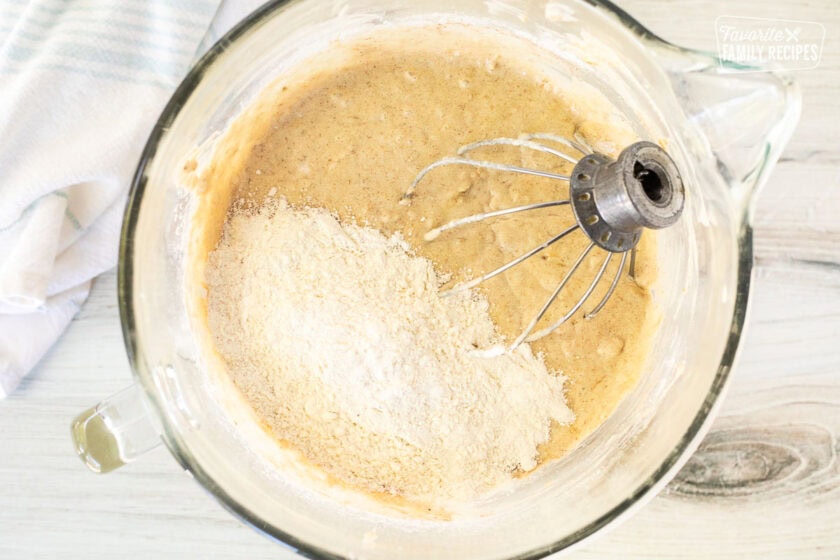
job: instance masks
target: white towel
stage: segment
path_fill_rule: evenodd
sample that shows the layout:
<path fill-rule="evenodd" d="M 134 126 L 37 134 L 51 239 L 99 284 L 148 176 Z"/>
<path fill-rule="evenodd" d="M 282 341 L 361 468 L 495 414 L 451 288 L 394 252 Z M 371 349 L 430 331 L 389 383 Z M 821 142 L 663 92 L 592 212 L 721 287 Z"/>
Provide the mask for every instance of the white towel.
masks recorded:
<path fill-rule="evenodd" d="M 87 296 L 92 278 L 115 265 L 121 220 L 127 189 L 145 142 L 161 110 L 190 65 L 218 7 L 219 0 L 1 0 L 0 5 L 0 398 L 11 392 L 60 336 Z"/>

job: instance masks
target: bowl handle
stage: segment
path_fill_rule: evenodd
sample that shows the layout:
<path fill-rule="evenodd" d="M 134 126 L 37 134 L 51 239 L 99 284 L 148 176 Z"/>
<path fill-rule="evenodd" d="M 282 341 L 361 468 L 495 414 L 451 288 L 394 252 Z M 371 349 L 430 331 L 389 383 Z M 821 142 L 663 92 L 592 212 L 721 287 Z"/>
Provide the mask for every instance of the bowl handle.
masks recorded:
<path fill-rule="evenodd" d="M 155 427 L 147 410 L 142 389 L 135 383 L 78 415 L 72 422 L 71 431 L 76 452 L 90 470 L 97 473 L 106 473 L 120 467 L 156 447 L 162 442 L 160 434 Z"/>

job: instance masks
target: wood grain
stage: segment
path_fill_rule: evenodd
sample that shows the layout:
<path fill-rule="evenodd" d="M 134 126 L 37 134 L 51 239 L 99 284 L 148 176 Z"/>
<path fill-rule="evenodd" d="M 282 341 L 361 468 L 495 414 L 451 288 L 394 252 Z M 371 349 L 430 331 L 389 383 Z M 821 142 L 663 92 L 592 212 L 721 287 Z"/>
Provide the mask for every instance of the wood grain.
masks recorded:
<path fill-rule="evenodd" d="M 582 559 L 609 558 L 714 558 L 718 559 L 763 558 L 840 558 L 840 463 L 838 459 L 840 428 L 840 385 L 836 375 L 757 380 L 739 384 L 727 398 L 724 410 L 697 452 L 663 493 L 637 515 L 601 540 L 571 557 Z"/>
<path fill-rule="evenodd" d="M 803 91 L 802 121 L 757 204 L 755 218 L 757 267 L 750 317 L 732 387 L 720 415 L 704 443 L 669 487 L 631 519 L 568 556 L 578 560 L 633 559 L 840 558 L 840 292 L 840 106 L 840 14 L 834 1 L 789 0 L 784 3 L 703 1 L 627 0 L 621 5 L 665 38 L 687 46 L 714 49 L 714 19 L 722 14 L 820 21 L 827 29 L 823 56 L 819 68 L 796 74 Z M 119 325 L 113 272 L 97 280 L 89 301 L 62 340 L 14 395 L 0 403 L 0 559 L 121 557 L 126 559 L 165 558 L 215 558 L 292 559 L 298 556 L 240 525 L 185 475 L 162 447 L 136 463 L 104 477 L 87 473 L 72 452 L 68 424 L 75 414 L 130 382 Z"/>
<path fill-rule="evenodd" d="M 721 416 L 698 450 L 669 487 L 666 496 L 700 501 L 765 502 L 787 500 L 798 495 L 811 503 L 836 495 L 840 490 L 840 464 L 837 459 L 837 450 L 840 445 L 837 435 L 840 431 L 840 388 L 828 378 L 820 382 L 798 381 L 796 385 L 784 384 L 759 391 L 742 389 L 740 393 L 731 397 L 729 405 L 737 411 Z"/>

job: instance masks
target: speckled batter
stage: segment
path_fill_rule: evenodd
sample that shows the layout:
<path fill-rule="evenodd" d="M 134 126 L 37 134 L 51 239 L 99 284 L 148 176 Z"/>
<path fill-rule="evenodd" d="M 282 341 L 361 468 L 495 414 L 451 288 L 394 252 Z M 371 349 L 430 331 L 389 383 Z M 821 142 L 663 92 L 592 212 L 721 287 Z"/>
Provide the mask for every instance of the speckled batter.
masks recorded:
<path fill-rule="evenodd" d="M 439 168 L 426 177 L 407 206 L 399 202 L 419 170 L 441 157 L 454 155 L 458 147 L 481 139 L 547 132 L 581 140 L 612 156 L 636 139 L 619 116 L 595 99 L 574 97 L 552 73 L 549 58 L 532 44 L 503 34 L 457 25 L 390 30 L 340 45 L 320 60 L 272 85 L 225 133 L 211 162 L 195 182 L 200 196 L 192 251 L 197 275 L 204 274 L 201 263 L 218 241 L 227 214 L 261 205 L 267 196 L 283 196 L 294 205 L 322 206 L 347 221 L 356 221 L 389 233 L 400 230 L 418 253 L 458 280 L 492 269 L 552 237 L 574 222 L 569 207 L 555 207 L 493 220 L 447 232 L 429 243 L 422 238 L 430 228 L 460 216 L 535 202 L 567 198 L 568 185 L 555 180 L 456 166 Z M 597 318 L 588 320 L 579 313 L 551 335 L 533 344 L 551 369 L 567 375 L 567 400 L 577 419 L 569 426 L 554 426 L 550 441 L 540 449 L 542 461 L 561 456 L 604 421 L 638 380 L 643 368 L 657 318 L 647 289 L 655 275 L 655 243 L 650 232 L 641 239 L 634 280 L 625 274 L 608 304 Z M 512 340 L 531 319 L 589 241 L 578 231 L 513 270 L 480 285 L 491 303 L 491 315 L 503 333 Z M 549 155 L 511 147 L 480 149 L 474 156 L 563 173 L 571 172 L 571 165 Z M 606 254 L 594 250 L 539 327 L 563 315 L 589 285 Z M 583 309 L 591 309 L 599 302 L 618 266 L 614 258 L 606 277 Z"/>

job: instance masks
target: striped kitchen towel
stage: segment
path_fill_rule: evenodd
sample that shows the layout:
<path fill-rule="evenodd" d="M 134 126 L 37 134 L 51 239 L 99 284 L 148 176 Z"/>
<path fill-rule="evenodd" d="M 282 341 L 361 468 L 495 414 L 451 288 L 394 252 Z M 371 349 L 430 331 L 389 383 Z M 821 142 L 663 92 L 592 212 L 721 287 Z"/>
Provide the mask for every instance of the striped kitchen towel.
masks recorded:
<path fill-rule="evenodd" d="M 162 108 L 194 59 L 218 7 L 219 0 L 1 0 L 0 5 L 0 398 L 11 392 L 60 336 L 87 296 L 92 278 L 115 265 L 121 219 L 127 189 L 147 136 Z"/>

